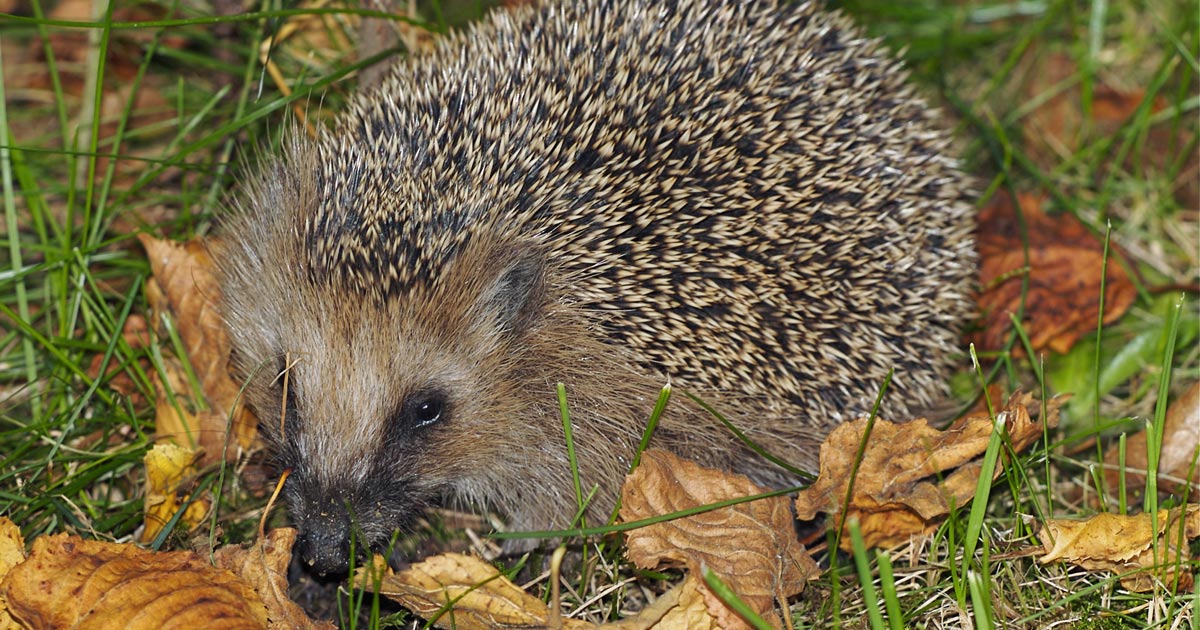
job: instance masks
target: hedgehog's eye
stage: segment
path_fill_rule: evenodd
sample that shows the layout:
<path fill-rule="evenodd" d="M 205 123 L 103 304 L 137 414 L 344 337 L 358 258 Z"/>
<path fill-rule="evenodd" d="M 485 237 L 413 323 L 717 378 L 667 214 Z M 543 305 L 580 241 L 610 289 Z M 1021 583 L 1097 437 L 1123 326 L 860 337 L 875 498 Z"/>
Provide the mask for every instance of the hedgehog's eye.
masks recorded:
<path fill-rule="evenodd" d="M 406 402 L 403 414 L 408 425 L 415 429 L 427 426 L 445 419 L 448 405 L 444 393 L 435 390 L 418 392 L 410 396 Z"/>

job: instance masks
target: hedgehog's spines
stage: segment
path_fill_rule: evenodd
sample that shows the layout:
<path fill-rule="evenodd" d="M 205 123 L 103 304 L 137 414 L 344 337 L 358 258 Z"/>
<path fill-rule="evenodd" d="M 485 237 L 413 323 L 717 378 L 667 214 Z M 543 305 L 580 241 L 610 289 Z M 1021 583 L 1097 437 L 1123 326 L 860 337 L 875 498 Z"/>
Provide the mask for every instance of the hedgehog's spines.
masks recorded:
<path fill-rule="evenodd" d="M 388 472 L 378 483 L 405 496 L 377 512 L 387 516 L 442 496 L 490 501 L 520 525 L 544 529 L 573 514 L 571 484 L 554 397 L 554 382 L 568 384 L 584 476 L 600 487 L 597 503 L 612 501 L 658 387 L 665 377 L 707 399 L 768 450 L 802 465 L 813 465 L 820 436 L 839 422 L 869 409 L 887 373 L 895 369 L 885 415 L 900 418 L 942 396 L 974 274 L 968 180 L 955 169 L 943 116 L 916 96 L 901 65 L 839 14 L 820 12 L 814 4 L 712 0 L 547 0 L 537 6 L 496 14 L 468 32 L 445 37 L 431 54 L 402 62 L 378 89 L 360 94 L 336 126 L 314 141 L 298 140 L 248 187 L 246 206 L 230 231 L 232 257 L 225 278 L 234 342 L 245 357 L 305 356 L 293 373 L 302 428 L 283 451 L 304 459 L 310 473 L 290 499 L 322 507 L 332 494 Z M 763 465 L 698 408 L 682 400 L 663 419 L 659 443 L 707 463 L 742 470 L 762 483 L 786 483 L 787 472 Z M 385 430 L 387 416 L 428 390 L 446 394 L 448 416 L 402 440 Z M 253 383 L 250 398 L 271 409 L 273 391 Z M 349 502 L 378 500 L 379 492 L 362 492 Z"/>

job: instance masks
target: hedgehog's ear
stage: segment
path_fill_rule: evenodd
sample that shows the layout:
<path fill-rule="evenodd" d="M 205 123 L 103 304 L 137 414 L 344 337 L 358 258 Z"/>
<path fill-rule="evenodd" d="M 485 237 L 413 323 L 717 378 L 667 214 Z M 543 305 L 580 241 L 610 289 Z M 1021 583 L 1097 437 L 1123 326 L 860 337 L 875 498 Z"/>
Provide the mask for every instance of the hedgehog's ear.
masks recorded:
<path fill-rule="evenodd" d="M 479 310 L 485 322 L 494 326 L 502 336 L 511 337 L 519 336 L 536 320 L 545 299 L 545 257 L 537 248 L 529 247 L 516 250 L 507 250 L 492 258 L 493 263 L 490 268 L 500 270 L 491 283 L 483 292 L 480 299 Z"/>

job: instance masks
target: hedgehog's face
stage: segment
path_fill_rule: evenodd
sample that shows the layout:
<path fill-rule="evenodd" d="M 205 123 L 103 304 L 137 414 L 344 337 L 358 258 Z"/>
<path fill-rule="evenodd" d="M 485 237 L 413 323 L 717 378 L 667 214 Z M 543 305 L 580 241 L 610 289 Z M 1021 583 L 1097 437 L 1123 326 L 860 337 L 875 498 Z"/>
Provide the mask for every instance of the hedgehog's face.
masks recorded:
<path fill-rule="evenodd" d="M 511 389 L 521 387 L 512 348 L 535 319 L 543 301 L 540 256 L 509 253 L 499 262 L 494 255 L 459 257 L 434 288 L 400 295 L 382 302 L 325 287 L 314 287 L 294 277 L 249 283 L 232 275 L 225 280 L 231 312 L 227 317 L 239 359 L 246 365 L 262 364 L 259 376 L 250 381 L 250 397 L 279 468 L 292 470 L 285 489 L 292 519 L 301 532 L 299 551 L 303 560 L 321 574 L 344 574 L 351 554 L 351 537 L 357 550 L 383 550 L 395 531 L 415 519 L 429 502 L 442 495 L 477 497 L 488 493 L 483 475 L 495 476 L 497 467 L 512 466 L 513 441 L 528 441 L 528 436 L 512 435 L 513 420 L 525 415 Z"/>

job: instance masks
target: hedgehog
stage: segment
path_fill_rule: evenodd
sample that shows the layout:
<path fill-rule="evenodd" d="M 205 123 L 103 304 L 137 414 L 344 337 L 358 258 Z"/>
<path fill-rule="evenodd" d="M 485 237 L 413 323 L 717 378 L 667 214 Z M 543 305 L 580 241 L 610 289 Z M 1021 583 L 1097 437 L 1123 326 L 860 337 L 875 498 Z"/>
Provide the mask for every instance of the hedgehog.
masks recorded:
<path fill-rule="evenodd" d="M 693 396 L 674 396 L 649 443 L 709 466 L 735 471 L 772 488 L 796 482 L 795 473 L 764 460 L 747 441 L 799 467 L 813 469 L 820 440 L 837 424 L 870 411 L 889 373 L 894 373 L 882 409 L 895 418 L 943 400 L 974 275 L 971 186 L 954 159 L 946 119 L 910 87 L 902 64 L 843 15 L 806 2 L 723 0 L 545 0 L 532 6 L 496 12 L 463 32 L 442 37 L 433 51 L 397 62 L 381 85 L 360 92 L 335 122 L 312 139 L 292 132 L 243 185 L 224 224 L 223 307 L 241 374 L 276 466 L 291 470 L 284 491 L 291 519 L 299 529 L 298 555 L 318 575 L 345 572 L 353 547 L 379 550 L 433 505 L 466 505 L 503 514 L 510 529 L 552 530 L 571 526 L 578 507 L 556 388 L 565 385 L 579 474 L 592 524 L 608 517 L 664 382 Z M 746 435 L 743 441 L 693 398 L 705 402 Z"/>

